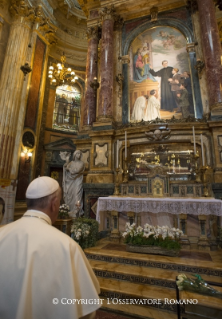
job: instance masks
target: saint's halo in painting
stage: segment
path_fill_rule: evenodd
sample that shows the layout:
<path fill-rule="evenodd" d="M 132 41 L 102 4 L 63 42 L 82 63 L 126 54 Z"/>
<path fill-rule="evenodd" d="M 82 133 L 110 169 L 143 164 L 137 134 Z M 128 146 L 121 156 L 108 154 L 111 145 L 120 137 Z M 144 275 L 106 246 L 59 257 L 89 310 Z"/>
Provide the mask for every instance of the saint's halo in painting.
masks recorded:
<path fill-rule="evenodd" d="M 186 40 L 182 33 L 172 27 L 161 26 L 144 31 L 133 40 L 129 50 L 130 60 L 130 107 L 130 121 L 151 121 L 157 118 L 166 119 L 174 117 L 179 118 L 186 118 L 194 115 L 194 108 L 188 54 L 186 50 Z"/>

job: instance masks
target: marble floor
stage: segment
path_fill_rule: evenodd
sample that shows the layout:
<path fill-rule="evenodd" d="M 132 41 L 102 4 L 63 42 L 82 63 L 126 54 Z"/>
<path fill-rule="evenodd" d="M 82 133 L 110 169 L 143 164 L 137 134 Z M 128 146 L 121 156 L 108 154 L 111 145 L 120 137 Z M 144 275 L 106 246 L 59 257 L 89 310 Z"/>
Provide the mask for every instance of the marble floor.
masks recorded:
<path fill-rule="evenodd" d="M 105 311 L 98 319 L 108 318 L 115 319 L 115 313 L 123 316 L 123 319 L 129 318 L 174 319 L 178 318 L 178 308 L 176 304 L 169 304 L 165 300 L 176 300 L 176 278 L 179 274 L 183 273 L 190 277 L 194 274 L 200 274 L 204 280 L 210 284 L 216 289 L 222 291 L 222 250 L 213 251 L 181 250 L 179 257 L 171 257 L 133 253 L 126 252 L 126 248 L 124 244 L 118 244 L 111 242 L 107 239 L 102 239 L 96 247 L 85 249 L 86 255 L 100 283 L 101 289 L 101 297 L 104 301 L 101 311 Z M 198 299 L 198 309 L 192 308 L 199 313 L 199 311 L 214 313 L 214 318 L 222 318 L 222 304 L 220 299 L 187 292 L 182 292 L 180 298 L 192 299 L 193 298 Z M 146 304 L 130 303 L 129 300 L 146 300 Z M 187 308 L 181 305 L 181 313 L 185 313 Z M 155 300 L 159 300 L 159 304 L 155 304 Z M 204 311 L 200 310 L 204 307 Z M 109 313 L 110 317 L 106 317 Z M 118 301 L 123 300 L 123 302 Z"/>

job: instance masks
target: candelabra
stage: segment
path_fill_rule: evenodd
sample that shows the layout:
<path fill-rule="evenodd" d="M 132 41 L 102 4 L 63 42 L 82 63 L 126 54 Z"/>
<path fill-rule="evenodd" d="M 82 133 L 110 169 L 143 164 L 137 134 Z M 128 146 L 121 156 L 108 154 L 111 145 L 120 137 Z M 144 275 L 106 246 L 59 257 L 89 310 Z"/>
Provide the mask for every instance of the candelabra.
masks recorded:
<path fill-rule="evenodd" d="M 80 201 L 77 201 L 76 206 L 77 210 L 76 217 L 80 217 L 79 214 L 81 206 L 81 205 Z"/>
<path fill-rule="evenodd" d="M 196 154 L 194 154 L 194 159 L 195 165 L 194 170 L 196 175 L 195 176 L 195 180 L 197 183 L 201 183 L 202 181 L 201 182 L 200 169 L 198 167 L 199 154 L 197 150 Z"/>
<path fill-rule="evenodd" d="M 123 181 L 124 183 L 128 183 L 129 176 L 128 169 L 128 164 L 127 157 L 125 157 L 124 162 L 124 168 L 123 172 L 124 176 L 123 177 Z"/>
<path fill-rule="evenodd" d="M 212 168 L 208 166 L 203 166 L 202 168 L 201 166 L 202 177 L 203 187 L 204 185 L 203 193 L 204 197 L 210 197 L 210 195 L 209 191 L 208 186 L 207 171 Z"/>
<path fill-rule="evenodd" d="M 115 184 L 114 195 L 118 196 L 119 194 L 120 196 L 119 187 L 119 173 L 120 169 L 118 168 L 116 168 L 116 175 Z"/>

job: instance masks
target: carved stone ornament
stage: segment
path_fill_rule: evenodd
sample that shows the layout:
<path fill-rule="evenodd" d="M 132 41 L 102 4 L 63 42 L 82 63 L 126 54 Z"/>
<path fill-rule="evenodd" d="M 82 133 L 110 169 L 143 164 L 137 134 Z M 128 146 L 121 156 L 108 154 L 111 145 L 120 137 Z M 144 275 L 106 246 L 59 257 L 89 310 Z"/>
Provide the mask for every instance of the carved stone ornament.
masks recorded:
<path fill-rule="evenodd" d="M 165 140 L 169 138 L 171 133 L 171 130 L 167 129 L 166 125 L 165 127 L 161 127 L 158 129 L 149 130 L 148 132 L 145 132 L 146 137 L 150 140 L 157 141 Z"/>
<path fill-rule="evenodd" d="M 45 16 L 41 5 L 39 5 L 35 10 L 35 23 L 39 24 L 39 25 L 38 29 L 50 44 L 56 44 L 57 42 L 56 37 L 55 39 L 56 28 L 55 26 L 51 24 L 49 18 L 46 18 Z"/>
<path fill-rule="evenodd" d="M 9 11 L 12 16 L 12 17 L 16 18 L 20 16 L 26 18 L 26 20 L 30 21 L 34 21 L 35 19 L 35 13 L 34 9 L 28 6 L 25 2 L 26 1 L 21 1 L 11 0 L 11 4 L 9 7 Z"/>
<path fill-rule="evenodd" d="M 158 7 L 153 7 L 150 9 L 151 21 L 152 22 L 156 22 L 158 17 Z"/>
<path fill-rule="evenodd" d="M 129 55 L 126 55 L 121 57 L 122 64 L 129 64 L 130 63 L 130 59 Z"/>
<path fill-rule="evenodd" d="M 99 11 L 99 14 L 100 16 L 103 21 L 106 20 L 114 20 L 116 19 L 116 15 L 114 7 L 114 5 L 113 5 L 109 7 L 105 7 Z"/>
<path fill-rule="evenodd" d="M 191 42 L 193 43 L 188 43 L 186 47 L 186 49 L 188 53 L 191 52 L 195 52 L 195 45 L 198 43 Z"/>
<path fill-rule="evenodd" d="M 92 38 L 99 39 L 99 28 L 98 26 L 94 26 L 94 27 L 87 28 L 86 34 L 87 32 L 87 38 L 90 39 Z"/>

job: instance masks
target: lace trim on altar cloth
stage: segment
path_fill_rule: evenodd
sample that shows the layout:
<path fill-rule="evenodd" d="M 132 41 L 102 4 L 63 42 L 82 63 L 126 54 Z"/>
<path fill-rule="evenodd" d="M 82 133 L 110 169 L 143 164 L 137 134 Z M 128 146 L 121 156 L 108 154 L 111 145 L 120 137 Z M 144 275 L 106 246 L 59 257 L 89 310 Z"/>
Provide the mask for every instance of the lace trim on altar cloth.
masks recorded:
<path fill-rule="evenodd" d="M 145 212 L 156 213 L 165 212 L 163 213 L 180 214 L 205 215 L 213 215 L 222 216 L 222 201 L 215 199 L 208 199 L 204 198 L 202 199 L 180 198 L 176 199 L 168 198 L 159 198 L 161 199 L 153 198 L 132 198 L 108 197 L 98 198 L 97 213 L 96 217 L 97 221 L 100 221 L 100 212 L 103 211 L 133 212 L 138 213 Z"/>

